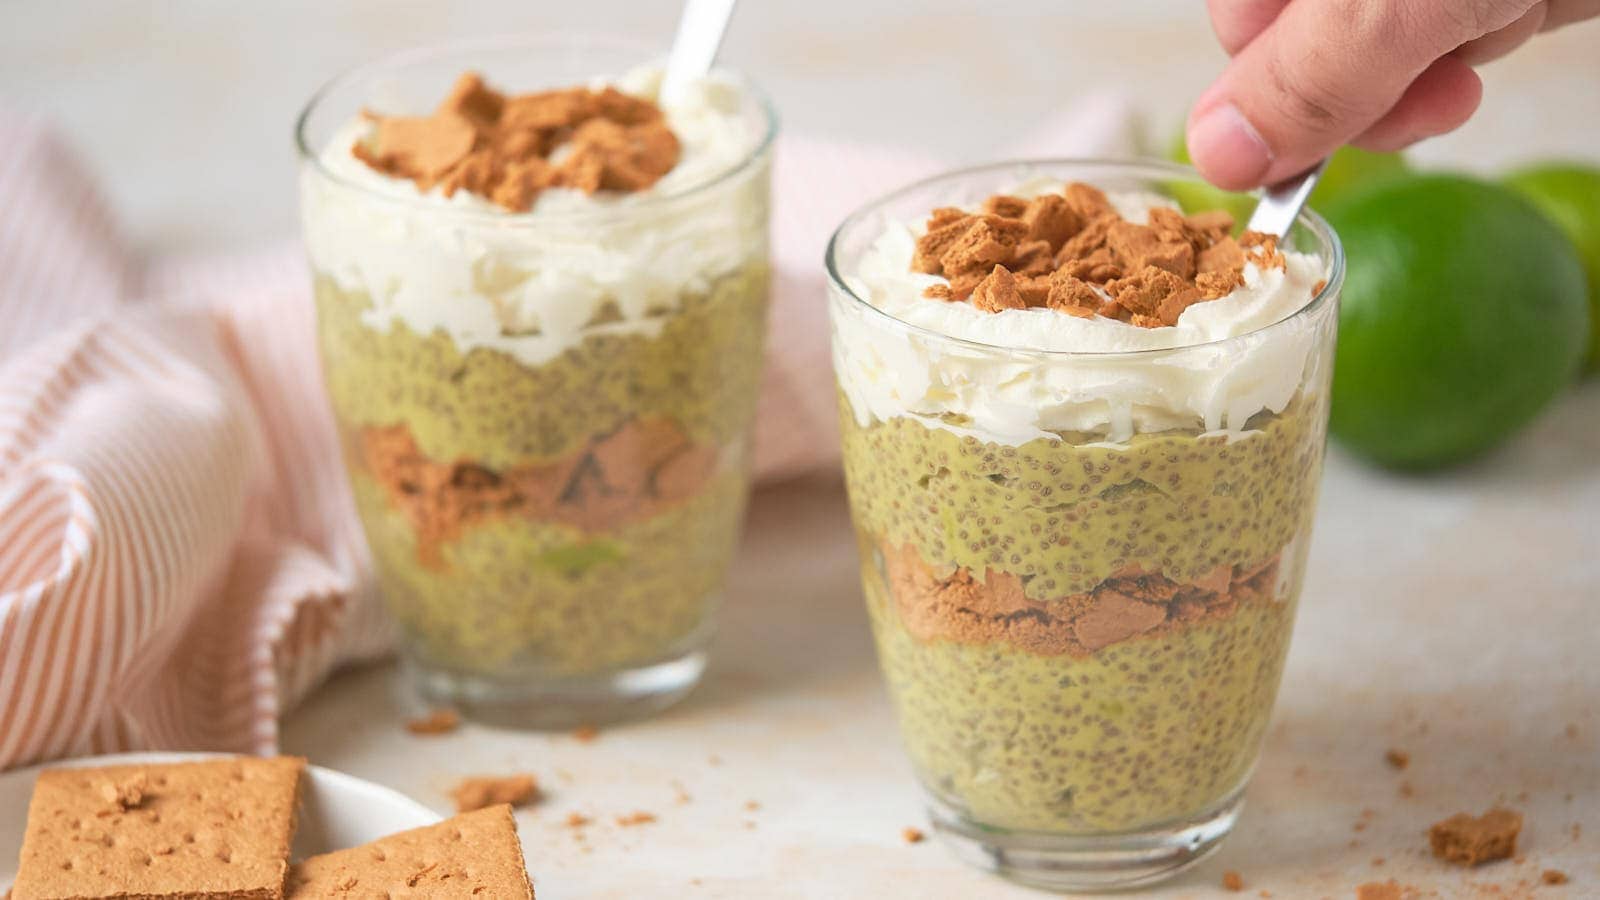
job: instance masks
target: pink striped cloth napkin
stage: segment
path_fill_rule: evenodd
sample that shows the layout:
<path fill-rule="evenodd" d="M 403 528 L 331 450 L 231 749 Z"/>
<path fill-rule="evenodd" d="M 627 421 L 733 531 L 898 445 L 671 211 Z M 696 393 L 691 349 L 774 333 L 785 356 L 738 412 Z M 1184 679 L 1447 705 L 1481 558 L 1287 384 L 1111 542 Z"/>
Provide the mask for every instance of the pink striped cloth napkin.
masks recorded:
<path fill-rule="evenodd" d="M 140 260 L 129 253 L 89 175 L 41 120 L 0 116 L 0 329 L 0 769 L 52 758 L 135 749 L 275 750 L 279 717 L 339 664 L 385 654 L 392 639 L 374 591 L 371 566 L 340 465 L 332 420 L 322 396 L 306 270 L 297 241 L 232 256 Z M 824 318 L 821 255 L 831 228 L 859 202 L 937 167 L 916 153 L 793 137 L 780 141 L 775 171 L 773 338 L 755 437 L 756 478 L 768 481 L 827 465 L 836 457 L 836 425 Z M 1012 149 L 1024 153 L 1126 153 L 1131 149 L 1126 105 L 1098 96 Z"/>

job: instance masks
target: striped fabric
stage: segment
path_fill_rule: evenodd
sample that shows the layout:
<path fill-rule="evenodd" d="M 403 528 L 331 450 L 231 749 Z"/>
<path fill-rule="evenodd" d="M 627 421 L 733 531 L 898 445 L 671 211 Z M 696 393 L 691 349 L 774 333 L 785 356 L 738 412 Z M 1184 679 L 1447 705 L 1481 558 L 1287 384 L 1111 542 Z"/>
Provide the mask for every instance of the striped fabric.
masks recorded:
<path fill-rule="evenodd" d="M 0 116 L 0 327 L 0 770 L 51 758 L 138 749 L 222 749 L 267 753 L 275 750 L 278 718 L 338 665 L 385 654 L 392 638 L 374 592 L 371 566 L 339 464 L 333 423 L 322 397 L 307 273 L 295 242 L 231 257 L 143 260 L 131 257 L 91 179 L 41 121 Z M 757 478 L 781 478 L 830 464 L 837 450 L 819 261 L 830 229 L 859 201 L 934 168 L 913 155 L 792 137 L 779 150 L 775 179 L 773 338 L 755 440 Z M 1120 149 L 1123 123 L 1096 113 L 1058 144 L 1064 153 Z"/>

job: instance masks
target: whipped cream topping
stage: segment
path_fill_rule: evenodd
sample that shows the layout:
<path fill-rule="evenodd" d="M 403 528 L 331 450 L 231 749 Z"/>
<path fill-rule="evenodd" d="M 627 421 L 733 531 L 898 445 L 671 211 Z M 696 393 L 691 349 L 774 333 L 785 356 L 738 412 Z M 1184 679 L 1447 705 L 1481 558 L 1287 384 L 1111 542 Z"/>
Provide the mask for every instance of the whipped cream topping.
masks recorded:
<path fill-rule="evenodd" d="M 446 198 L 438 188 L 424 194 L 412 181 L 380 173 L 355 157 L 350 148 L 369 135 L 372 124 L 358 116 L 336 131 L 317 158 L 321 168 L 306 165 L 301 180 L 304 239 L 313 268 L 345 290 L 366 292 L 373 300 L 365 322 L 381 332 L 400 322 L 422 335 L 444 330 L 463 352 L 482 346 L 510 353 L 527 365 L 541 365 L 593 334 L 655 334 L 685 295 L 706 291 L 716 279 L 767 255 L 767 189 L 765 169 L 712 184 L 748 159 L 761 142 L 767 123 L 732 76 L 713 72 L 661 108 L 682 149 L 679 163 L 649 189 L 623 194 L 552 188 L 540 194 L 530 211 L 515 214 L 464 190 Z M 657 101 L 662 70 L 647 66 L 608 82 L 625 92 Z"/>
<path fill-rule="evenodd" d="M 1282 411 L 1298 390 L 1315 337 L 1315 322 L 1290 317 L 1313 298 L 1314 286 L 1327 275 L 1316 256 L 1285 251 L 1285 269 L 1245 265 L 1244 285 L 1222 298 L 1189 306 L 1172 327 L 1144 328 L 1106 317 L 1080 318 L 1042 307 L 986 312 L 968 303 L 928 299 L 923 290 L 946 279 L 911 271 L 911 261 L 922 225 L 890 221 L 843 280 L 856 296 L 903 323 L 983 347 L 948 342 L 887 320 L 843 296 L 833 298 L 834 362 L 842 390 L 861 425 L 902 415 L 916 418 L 928 425 L 1010 446 L 1071 431 L 1100 436 L 1104 442 L 1122 443 L 1137 432 L 1184 428 L 1238 435 L 1253 414 Z M 1157 195 L 1127 193 L 1108 196 L 1121 216 L 1142 223 L 1153 205 L 1173 205 Z M 1026 198 L 1064 187 L 1060 181 L 1035 180 L 1007 193 Z M 1044 354 L 1062 352 L 1121 355 L 1063 357 Z"/>

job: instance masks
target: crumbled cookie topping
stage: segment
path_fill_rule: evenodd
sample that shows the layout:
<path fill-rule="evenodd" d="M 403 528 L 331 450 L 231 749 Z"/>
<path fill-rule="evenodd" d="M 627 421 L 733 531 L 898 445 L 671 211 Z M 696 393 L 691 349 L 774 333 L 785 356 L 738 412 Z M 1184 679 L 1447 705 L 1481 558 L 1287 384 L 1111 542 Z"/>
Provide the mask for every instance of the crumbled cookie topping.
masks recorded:
<path fill-rule="evenodd" d="M 365 113 L 376 124 L 369 139 L 355 143 L 352 153 L 372 168 L 389 175 L 411 180 L 424 192 L 439 186 L 446 198 L 463 189 L 515 212 L 527 211 L 545 188 L 568 187 L 592 194 L 601 190 L 629 192 L 648 188 L 677 164 L 681 146 L 655 103 L 606 87 L 599 90 L 575 88 L 509 96 L 490 89 L 476 73 L 462 74 L 448 96 L 430 116 L 387 116 Z"/>
<path fill-rule="evenodd" d="M 1247 261 L 1264 268 L 1284 268 L 1287 264 L 1274 236 L 1249 231 L 1234 239 L 1232 217 L 1222 210 L 1187 216 L 1171 208 L 1152 208 L 1145 225 L 1122 219 L 1103 192 L 1084 183 L 1069 183 L 1060 194 L 1043 194 L 1028 200 L 1010 195 L 991 195 L 975 214 L 949 206 L 933 210 L 924 235 L 918 240 L 910 269 L 916 272 L 943 276 L 949 283 L 930 286 L 924 293 L 928 298 L 951 302 L 968 301 L 987 313 L 1041 306 L 1079 317 L 1105 316 L 1143 327 L 1174 326 L 1182 312 L 1195 303 L 1222 298 L 1244 283 L 1242 273 Z"/>

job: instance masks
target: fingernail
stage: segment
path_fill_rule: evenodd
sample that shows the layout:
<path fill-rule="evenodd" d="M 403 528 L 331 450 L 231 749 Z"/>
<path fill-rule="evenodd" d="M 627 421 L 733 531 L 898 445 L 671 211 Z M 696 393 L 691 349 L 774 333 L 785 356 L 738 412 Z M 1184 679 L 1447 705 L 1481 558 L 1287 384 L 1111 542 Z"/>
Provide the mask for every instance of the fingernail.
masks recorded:
<path fill-rule="evenodd" d="M 1212 181 L 1225 188 L 1242 189 L 1260 185 L 1273 160 L 1271 149 L 1259 132 L 1232 103 L 1221 103 L 1205 111 L 1193 122 L 1188 131 L 1188 144 L 1191 158 L 1198 169 Z"/>

